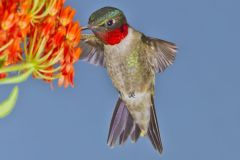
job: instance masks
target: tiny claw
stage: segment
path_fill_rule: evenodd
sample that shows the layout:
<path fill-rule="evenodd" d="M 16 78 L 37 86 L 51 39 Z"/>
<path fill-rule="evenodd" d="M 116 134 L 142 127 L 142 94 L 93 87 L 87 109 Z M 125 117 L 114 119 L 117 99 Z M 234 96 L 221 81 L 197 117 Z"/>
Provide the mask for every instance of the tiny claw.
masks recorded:
<path fill-rule="evenodd" d="M 135 98 L 135 93 L 134 92 L 130 92 L 129 94 L 129 98 Z"/>

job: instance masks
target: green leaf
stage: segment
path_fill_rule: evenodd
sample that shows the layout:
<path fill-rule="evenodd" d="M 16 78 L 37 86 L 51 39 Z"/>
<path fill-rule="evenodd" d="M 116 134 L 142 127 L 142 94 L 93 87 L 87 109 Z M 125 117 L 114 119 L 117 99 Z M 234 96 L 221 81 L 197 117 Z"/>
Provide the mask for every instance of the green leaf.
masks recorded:
<path fill-rule="evenodd" d="M 12 77 L 8 77 L 0 80 L 0 85 L 9 84 L 15 84 L 23 82 L 31 75 L 34 70 L 35 69 L 29 69 L 29 70 L 22 74 Z"/>
<path fill-rule="evenodd" d="M 16 88 L 15 86 L 8 98 L 0 104 L 0 118 L 4 118 L 11 113 L 11 112 L 14 108 L 17 100 L 19 90 L 17 85 Z"/>

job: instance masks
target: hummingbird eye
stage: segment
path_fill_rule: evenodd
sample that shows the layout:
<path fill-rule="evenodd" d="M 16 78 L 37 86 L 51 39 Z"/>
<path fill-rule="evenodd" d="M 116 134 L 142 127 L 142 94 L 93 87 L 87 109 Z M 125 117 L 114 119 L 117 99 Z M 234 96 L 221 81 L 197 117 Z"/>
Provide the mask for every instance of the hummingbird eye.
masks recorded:
<path fill-rule="evenodd" d="M 111 27 L 109 26 L 111 26 L 116 22 L 114 21 L 116 20 L 112 19 L 108 21 L 107 20 L 107 24 L 106 22 L 107 26 Z"/>

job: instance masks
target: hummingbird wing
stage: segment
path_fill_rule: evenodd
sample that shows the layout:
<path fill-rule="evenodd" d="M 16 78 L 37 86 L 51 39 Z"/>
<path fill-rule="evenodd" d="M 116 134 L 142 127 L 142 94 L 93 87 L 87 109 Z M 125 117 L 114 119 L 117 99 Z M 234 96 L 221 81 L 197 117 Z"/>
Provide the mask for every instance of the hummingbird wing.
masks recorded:
<path fill-rule="evenodd" d="M 144 35 L 142 37 L 143 44 L 144 42 L 146 46 L 145 49 L 146 49 L 145 51 L 147 55 L 148 58 L 147 58 L 150 63 L 150 65 L 154 68 L 155 72 L 162 72 L 170 65 L 174 62 L 177 50 L 177 48 L 175 44 L 164 40 L 148 37 Z"/>
<path fill-rule="evenodd" d="M 103 43 L 92 34 L 83 34 L 81 39 L 80 46 L 83 50 L 82 54 L 80 58 L 81 60 L 86 61 L 92 64 L 99 66 L 105 66 L 104 57 L 104 47 Z"/>

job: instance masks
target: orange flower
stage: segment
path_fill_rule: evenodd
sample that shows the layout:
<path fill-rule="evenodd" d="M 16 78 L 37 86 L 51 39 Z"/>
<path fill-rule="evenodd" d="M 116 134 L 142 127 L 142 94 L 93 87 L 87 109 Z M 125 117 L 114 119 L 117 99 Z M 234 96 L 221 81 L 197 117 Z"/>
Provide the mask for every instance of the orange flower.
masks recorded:
<path fill-rule="evenodd" d="M 30 15 L 24 15 L 22 16 L 21 16 L 18 22 L 17 22 L 19 27 L 20 27 L 21 30 L 25 29 L 29 24 L 31 19 Z"/>
<path fill-rule="evenodd" d="M 7 11 L 5 11 L 3 16 L 1 25 L 2 29 L 6 31 L 7 30 L 11 28 L 15 23 L 16 22 L 15 15 L 14 13 L 10 13 Z"/>
<path fill-rule="evenodd" d="M 0 46 L 1 46 L 4 44 L 2 43 L 6 41 L 8 37 L 7 32 L 3 31 L 5 30 L 0 30 Z"/>
<path fill-rule="evenodd" d="M 74 67 L 70 65 L 67 65 L 63 68 L 61 77 L 59 78 L 58 85 L 60 86 L 64 85 L 65 89 L 66 88 L 70 85 L 73 87 L 74 87 L 74 83 L 73 78 L 75 74 Z"/>
<path fill-rule="evenodd" d="M 64 0 L 47 0 L 43 1 L 21 0 L 0 0 L 0 60 L 4 60 L 4 66 L 0 70 L 0 77 L 4 78 L 8 75 L 7 73 L 19 71 L 17 73 L 28 75 L 33 75 L 34 78 L 41 79 L 50 83 L 55 79 L 59 79 L 59 86 L 67 87 L 68 85 L 74 86 L 74 76 L 75 74 L 74 65 L 78 60 L 81 54 L 81 50 L 78 45 L 81 37 L 81 28 L 78 22 L 73 22 L 73 17 L 76 11 L 70 7 L 63 7 Z"/>
<path fill-rule="evenodd" d="M 31 6 L 31 1 L 29 0 L 20 0 L 20 2 L 18 4 L 18 11 L 17 11 L 19 15 L 28 15 L 28 10 Z"/>
<path fill-rule="evenodd" d="M 3 79 L 7 77 L 7 74 L 5 73 L 0 73 L 0 80 Z"/>
<path fill-rule="evenodd" d="M 2 15 L 4 10 L 3 1 L 1 0 L 0 3 L 0 15 L 2 18 Z"/>
<path fill-rule="evenodd" d="M 57 30 L 55 35 L 53 37 L 51 46 L 52 45 L 57 46 L 61 46 L 63 41 L 64 41 L 64 39 L 66 35 L 66 28 L 62 26 L 60 26 Z"/>
<path fill-rule="evenodd" d="M 63 26 L 65 26 L 69 24 L 72 20 L 75 14 L 75 10 L 74 10 L 69 6 L 67 7 L 62 9 L 60 15 L 60 21 Z"/>
<path fill-rule="evenodd" d="M 57 0 L 51 11 L 48 13 L 52 16 L 55 16 L 61 9 L 65 1 L 66 0 Z"/>
<path fill-rule="evenodd" d="M 7 64 L 12 64 L 16 63 L 20 60 L 21 54 L 21 49 L 19 39 L 15 39 L 13 42 L 4 52 L 8 52 L 3 54 L 7 54 L 8 55 L 7 58 Z"/>
<path fill-rule="evenodd" d="M 71 23 L 68 25 L 67 36 L 66 38 L 70 41 L 74 41 L 77 37 L 77 34 L 78 36 L 81 32 L 81 29 L 78 22 L 73 22 L 75 23 Z"/>
<path fill-rule="evenodd" d="M 56 23 L 55 25 L 56 21 L 56 17 L 51 16 L 49 17 L 48 17 L 44 20 L 40 26 L 42 29 L 41 28 L 42 34 L 46 36 L 46 35 L 50 35 L 51 32 L 54 32 L 55 27 Z"/>
<path fill-rule="evenodd" d="M 74 63 L 75 62 L 79 59 L 82 52 L 81 48 L 76 48 L 73 54 L 74 59 Z"/>

